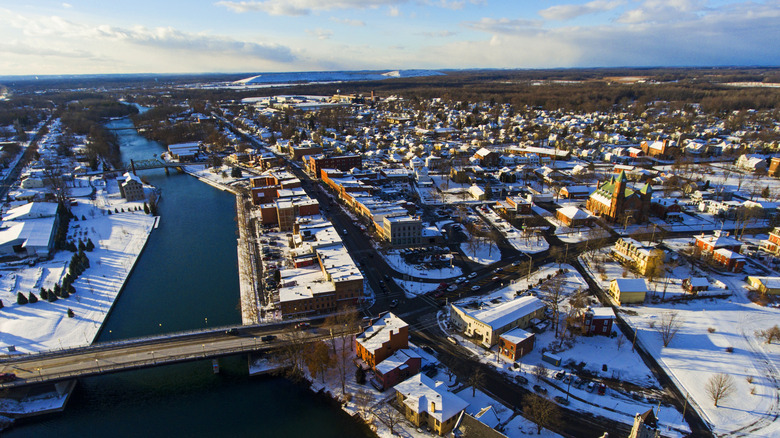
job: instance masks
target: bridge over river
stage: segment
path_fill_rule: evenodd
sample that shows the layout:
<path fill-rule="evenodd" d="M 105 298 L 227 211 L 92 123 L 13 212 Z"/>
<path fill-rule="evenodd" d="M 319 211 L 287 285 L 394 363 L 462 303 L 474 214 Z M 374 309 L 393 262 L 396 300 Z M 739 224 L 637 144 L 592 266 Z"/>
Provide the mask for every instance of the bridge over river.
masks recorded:
<path fill-rule="evenodd" d="M 163 336 L 94 344 L 90 346 L 31 354 L 6 356 L 0 360 L 0 372 L 14 373 L 18 379 L 0 384 L 0 389 L 5 389 L 43 383 L 50 383 L 84 377 L 163 365 L 273 349 L 295 342 L 310 342 L 330 338 L 330 329 L 313 326 L 307 329 L 292 332 L 287 325 L 275 325 L 233 326 L 207 330 L 168 334 Z"/>

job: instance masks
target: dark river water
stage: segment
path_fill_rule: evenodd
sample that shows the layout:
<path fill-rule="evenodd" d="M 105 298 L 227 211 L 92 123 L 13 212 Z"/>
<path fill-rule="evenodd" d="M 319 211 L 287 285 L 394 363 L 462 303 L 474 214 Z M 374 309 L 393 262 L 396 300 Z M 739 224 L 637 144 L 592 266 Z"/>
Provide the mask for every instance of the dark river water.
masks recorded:
<path fill-rule="evenodd" d="M 2 437 L 223 437 L 366 437 L 372 435 L 363 424 L 349 417 L 328 399 L 281 378 L 248 376 L 246 356 L 220 359 L 220 374 L 213 375 L 211 361 L 202 361 L 83 379 L 79 382 L 64 412 L 22 421 L 2 433 Z M 173 173 L 167 177 L 162 169 L 140 172 L 142 178 L 162 190 L 160 227 L 153 231 L 145 248 L 103 328 L 97 341 L 104 341 L 240 323 L 236 244 L 235 199 L 232 194 L 218 190 L 190 176 Z M 141 137 L 133 130 L 118 130 L 124 160 L 150 158 L 163 152 L 162 146 Z M 133 127 L 129 119 L 111 121 L 109 128 Z"/>

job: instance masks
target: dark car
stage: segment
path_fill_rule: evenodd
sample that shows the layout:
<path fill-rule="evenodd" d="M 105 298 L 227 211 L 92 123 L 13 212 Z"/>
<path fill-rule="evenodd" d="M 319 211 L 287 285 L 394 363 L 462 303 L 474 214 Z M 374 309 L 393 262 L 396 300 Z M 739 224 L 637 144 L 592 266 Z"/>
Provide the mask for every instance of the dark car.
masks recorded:
<path fill-rule="evenodd" d="M 229 335 L 234 336 L 238 336 L 239 334 L 239 332 L 237 328 L 230 328 L 225 331 L 226 334 Z"/>
<path fill-rule="evenodd" d="M 517 382 L 523 384 L 527 384 L 529 383 L 528 379 L 523 376 L 519 375 L 516 375 L 514 378 Z"/>
<path fill-rule="evenodd" d="M 547 393 L 547 389 L 537 384 L 533 386 L 534 391 L 541 394 L 545 394 Z"/>
<path fill-rule="evenodd" d="M 264 342 L 268 342 L 272 341 L 276 339 L 276 336 L 274 335 L 267 335 L 265 336 L 264 336 L 260 339 Z"/>
<path fill-rule="evenodd" d="M 8 382 L 13 381 L 17 379 L 17 376 L 13 373 L 0 373 L 0 382 Z"/>
<path fill-rule="evenodd" d="M 398 303 L 398 300 L 395 300 L 395 299 L 390 302 L 390 307 L 393 308 L 397 307 Z"/>
<path fill-rule="evenodd" d="M 562 405 L 567 406 L 570 404 L 569 399 L 568 401 L 565 397 L 559 396 L 555 396 L 554 399 L 556 402 Z"/>

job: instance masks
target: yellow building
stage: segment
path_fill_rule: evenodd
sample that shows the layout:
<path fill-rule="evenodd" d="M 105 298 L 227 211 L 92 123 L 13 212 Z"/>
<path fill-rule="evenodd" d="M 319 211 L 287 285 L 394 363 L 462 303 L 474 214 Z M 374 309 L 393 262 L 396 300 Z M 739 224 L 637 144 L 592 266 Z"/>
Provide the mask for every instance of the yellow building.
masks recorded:
<path fill-rule="evenodd" d="M 443 382 L 436 382 L 422 374 L 418 374 L 395 386 L 396 399 L 406 418 L 417 427 L 427 427 L 433 432 L 441 436 L 447 435 L 454 427 L 459 416 L 469 404 L 458 396 L 449 392 Z"/>
<path fill-rule="evenodd" d="M 619 238 L 612 250 L 612 254 L 622 262 L 634 268 L 642 275 L 646 274 L 662 264 L 665 256 L 663 251 L 654 247 L 643 245 L 635 239 L 629 238 Z"/>
<path fill-rule="evenodd" d="M 780 277 L 768 277 L 748 276 L 747 280 L 749 284 L 759 292 L 763 294 L 774 295 L 780 295 Z"/>
<path fill-rule="evenodd" d="M 644 279 L 613 279 L 610 284 L 609 293 L 612 298 L 618 305 L 636 303 L 644 303 L 647 291 L 647 287 Z"/>

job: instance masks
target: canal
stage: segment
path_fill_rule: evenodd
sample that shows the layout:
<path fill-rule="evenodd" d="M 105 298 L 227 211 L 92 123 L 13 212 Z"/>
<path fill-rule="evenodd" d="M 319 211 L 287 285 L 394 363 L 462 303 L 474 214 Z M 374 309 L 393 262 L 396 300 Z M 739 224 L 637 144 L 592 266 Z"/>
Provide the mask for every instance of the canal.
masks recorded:
<path fill-rule="evenodd" d="M 12 429 L 3 432 L 3 437 L 80 437 L 89 436 L 134 437 L 166 437 L 177 436 L 200 437 L 233 436 L 284 437 L 312 436 L 321 437 L 363 437 L 372 436 L 365 426 L 340 410 L 331 400 L 281 378 L 267 377 L 248 377 L 246 357 L 220 359 L 220 374 L 213 374 L 210 360 L 84 379 L 77 386 L 64 413 L 19 421 Z M 142 171 L 140 177 L 162 190 L 160 226 L 153 233 L 99 335 L 98 342 L 184 330 L 240 323 L 236 244 L 235 201 L 232 194 L 218 190 L 187 175 L 172 173 L 169 177 L 161 170 Z M 133 130 L 117 130 L 124 159 L 149 159 L 165 150 L 157 143 L 146 140 Z M 132 127 L 130 120 L 123 119 L 110 122 L 113 128 Z"/>

